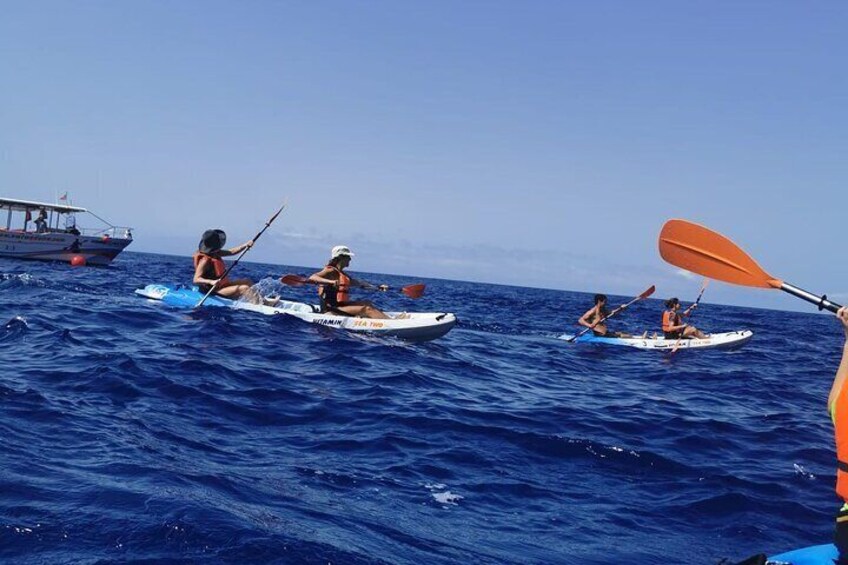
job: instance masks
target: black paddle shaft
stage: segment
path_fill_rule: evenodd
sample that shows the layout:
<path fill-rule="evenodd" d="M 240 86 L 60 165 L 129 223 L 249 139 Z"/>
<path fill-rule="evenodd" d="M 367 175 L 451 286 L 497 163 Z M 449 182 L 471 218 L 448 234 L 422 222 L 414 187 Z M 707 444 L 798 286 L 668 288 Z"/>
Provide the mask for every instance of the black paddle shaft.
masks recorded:
<path fill-rule="evenodd" d="M 835 313 L 843 306 L 828 300 L 826 295 L 819 296 L 794 286 L 787 283 L 781 283 L 780 289 L 786 292 L 816 305 L 819 310 L 826 310 Z"/>

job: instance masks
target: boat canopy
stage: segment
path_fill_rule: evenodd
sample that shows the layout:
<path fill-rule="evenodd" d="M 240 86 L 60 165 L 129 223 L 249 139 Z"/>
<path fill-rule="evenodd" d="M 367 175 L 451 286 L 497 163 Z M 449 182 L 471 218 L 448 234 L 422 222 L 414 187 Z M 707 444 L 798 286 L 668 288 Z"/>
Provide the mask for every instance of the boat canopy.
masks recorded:
<path fill-rule="evenodd" d="M 53 211 L 64 214 L 71 213 L 84 213 L 89 211 L 83 208 L 65 205 L 53 204 L 22 200 L 4 198 L 0 198 L 0 209 L 9 209 L 15 211 L 20 211 L 33 210 L 43 208 L 46 210 Z"/>

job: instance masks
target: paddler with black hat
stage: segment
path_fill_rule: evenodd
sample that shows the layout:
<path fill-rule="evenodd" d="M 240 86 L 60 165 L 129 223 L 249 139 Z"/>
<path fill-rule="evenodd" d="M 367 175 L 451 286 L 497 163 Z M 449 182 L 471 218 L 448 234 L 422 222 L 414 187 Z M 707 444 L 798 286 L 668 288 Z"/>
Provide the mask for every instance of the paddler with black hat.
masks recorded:
<path fill-rule="evenodd" d="M 227 269 L 222 257 L 235 255 L 249 248 L 255 243 L 251 240 L 231 249 L 223 249 L 226 242 L 226 233 L 219 229 L 211 229 L 205 231 L 198 246 L 198 250 L 193 256 L 195 270 L 193 281 L 204 294 L 215 288 L 213 294 L 226 298 L 235 299 L 243 297 L 255 303 L 262 303 L 262 299 L 256 291 L 251 288 L 253 284 L 249 279 L 230 280 L 229 278 L 221 278 Z"/>

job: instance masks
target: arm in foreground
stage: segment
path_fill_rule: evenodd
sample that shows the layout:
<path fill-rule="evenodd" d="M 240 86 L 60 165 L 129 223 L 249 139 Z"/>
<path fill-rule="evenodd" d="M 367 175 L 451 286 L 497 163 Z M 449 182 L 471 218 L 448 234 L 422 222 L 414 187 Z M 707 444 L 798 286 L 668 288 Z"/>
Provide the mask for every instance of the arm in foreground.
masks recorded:
<path fill-rule="evenodd" d="M 828 398 L 828 411 L 832 413 L 836 400 L 848 376 L 848 307 L 841 307 L 837 313 L 837 317 L 841 323 L 847 340 L 843 346 L 843 352 L 841 361 L 836 373 Z"/>

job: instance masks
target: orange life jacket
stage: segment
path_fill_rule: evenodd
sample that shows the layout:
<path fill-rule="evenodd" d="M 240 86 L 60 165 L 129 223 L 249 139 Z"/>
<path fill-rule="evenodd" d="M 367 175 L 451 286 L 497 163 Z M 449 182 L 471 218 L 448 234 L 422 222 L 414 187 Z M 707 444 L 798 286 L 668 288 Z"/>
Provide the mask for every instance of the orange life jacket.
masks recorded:
<path fill-rule="evenodd" d="M 663 332 L 667 332 L 678 331 L 670 329 L 673 327 L 680 324 L 680 318 L 675 312 L 670 310 L 663 311 L 662 326 Z"/>
<path fill-rule="evenodd" d="M 204 269 L 203 277 L 209 279 L 220 279 L 226 271 L 226 263 L 219 257 L 212 256 L 199 251 L 194 253 L 193 258 L 195 270 L 196 270 L 202 258 L 207 258 L 207 265 Z M 219 285 L 220 287 L 229 285 L 229 278 L 224 278 Z M 210 264 L 213 268 L 213 270 L 208 269 Z"/>
<path fill-rule="evenodd" d="M 831 409 L 831 414 L 834 424 L 837 459 L 837 470 L 836 493 L 848 504 L 848 386 L 843 384 Z"/>
<path fill-rule="evenodd" d="M 348 276 L 335 266 L 327 265 L 327 267 L 335 270 L 338 274 L 338 286 L 334 289 L 331 287 L 320 286 L 318 290 L 319 295 L 326 298 L 328 292 L 331 293 L 335 290 L 335 303 L 340 303 L 349 302 L 350 277 Z"/>

